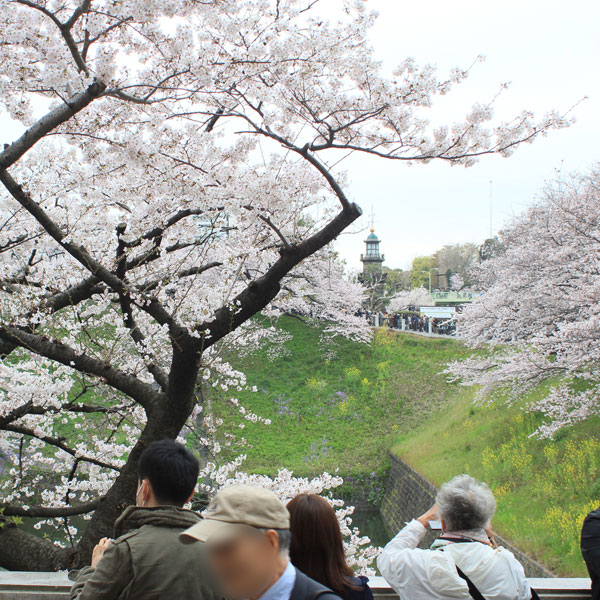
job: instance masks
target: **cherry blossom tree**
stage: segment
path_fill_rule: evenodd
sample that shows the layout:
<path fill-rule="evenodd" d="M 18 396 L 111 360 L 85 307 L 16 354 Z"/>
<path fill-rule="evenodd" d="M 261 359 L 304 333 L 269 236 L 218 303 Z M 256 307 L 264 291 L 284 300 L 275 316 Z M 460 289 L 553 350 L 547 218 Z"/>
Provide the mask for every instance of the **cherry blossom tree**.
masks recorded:
<path fill-rule="evenodd" d="M 372 546 L 369 537 L 361 536 L 358 529 L 352 526 L 352 515 L 354 511 L 354 507 L 344 505 L 343 500 L 331 498 L 331 490 L 343 484 L 343 478 L 325 473 L 313 479 L 294 477 L 292 472 L 282 468 L 276 477 L 271 478 L 263 475 L 252 475 L 236 472 L 222 474 L 218 483 L 219 487 L 242 483 L 266 488 L 276 493 L 284 504 L 288 502 L 299 494 L 305 493 L 323 495 L 335 510 L 343 536 L 348 564 L 359 573 L 370 576 L 375 575 L 375 571 L 371 566 L 373 560 L 377 557 L 381 550 Z"/>
<path fill-rule="evenodd" d="M 465 286 L 465 281 L 463 276 L 459 273 L 456 273 L 450 276 L 450 289 L 455 290 L 453 291 L 458 291 L 462 290 Z"/>
<path fill-rule="evenodd" d="M 402 162 L 441 160 L 468 166 L 487 153 L 511 154 L 517 146 L 569 123 L 555 112 L 537 121 L 526 111 L 507 122 L 494 122 L 492 104 L 476 104 L 461 123 L 432 129 L 424 116 L 434 100 L 467 77 L 468 70 L 455 69 L 448 78 L 438 78 L 433 68 L 405 60 L 388 80 L 373 57 L 366 35 L 374 18 L 359 0 L 339 0 L 339 21 L 330 24 L 320 14 L 318 1 L 297 0 L 0 0 L 0 105 L 24 133 L 0 151 L 0 411 L 3 526 L 0 530 L 0 565 L 14 569 L 50 570 L 85 563 L 99 537 L 110 535 L 115 517 L 134 499 L 137 460 L 145 447 L 155 439 L 194 436 L 208 447 L 214 424 L 198 389 L 207 384 L 231 390 L 231 403 L 246 380 L 221 358 L 224 345 L 250 348 L 272 335 L 251 318 L 259 312 L 297 312 L 332 321 L 331 334 L 365 335 L 351 313 L 359 300 L 358 289 L 343 284 L 326 248 L 362 211 L 345 193 L 346 178 L 333 166 L 350 151 Z M 73 539 L 63 547 L 22 530 L 9 519 L 28 516 L 61 522 Z M 85 531 L 75 531 L 73 517 L 91 515 Z"/>
<path fill-rule="evenodd" d="M 541 436 L 552 436 L 558 429 L 600 414 L 600 318 L 600 166 L 596 165 L 589 173 L 558 179 L 547 186 L 535 204 L 501 234 L 501 251 L 478 266 L 476 277 L 485 293 L 468 306 L 458 318 L 457 330 L 460 337 L 474 347 L 485 346 L 489 351 L 452 365 L 450 371 L 468 385 L 481 385 L 477 393 L 480 399 L 506 398 L 512 403 L 543 382 L 551 384 L 548 395 L 528 408 L 544 413 L 548 418 L 538 431 Z"/>
<path fill-rule="evenodd" d="M 391 312 L 396 312 L 408 309 L 409 307 L 432 306 L 433 304 L 431 297 L 427 289 L 420 287 L 409 290 L 404 290 L 393 297 L 390 302 L 388 309 Z"/>

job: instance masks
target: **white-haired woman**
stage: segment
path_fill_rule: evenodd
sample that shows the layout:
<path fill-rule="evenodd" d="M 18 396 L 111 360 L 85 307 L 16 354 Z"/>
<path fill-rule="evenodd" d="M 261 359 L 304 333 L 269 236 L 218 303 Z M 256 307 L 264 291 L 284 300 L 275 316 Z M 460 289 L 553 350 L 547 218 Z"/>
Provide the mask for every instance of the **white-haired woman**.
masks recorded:
<path fill-rule="evenodd" d="M 494 497 L 488 486 L 467 475 L 459 475 L 442 486 L 437 496 L 435 505 L 426 513 L 408 523 L 384 549 L 377 562 L 380 572 L 402 600 L 460 599 L 467 600 L 477 596 L 477 591 L 486 600 L 530 600 L 532 593 L 521 565 L 510 551 L 496 546 L 492 536 L 491 522 L 496 506 Z M 442 534 L 427 551 L 417 547 L 430 527 L 429 522 L 440 519 Z"/>

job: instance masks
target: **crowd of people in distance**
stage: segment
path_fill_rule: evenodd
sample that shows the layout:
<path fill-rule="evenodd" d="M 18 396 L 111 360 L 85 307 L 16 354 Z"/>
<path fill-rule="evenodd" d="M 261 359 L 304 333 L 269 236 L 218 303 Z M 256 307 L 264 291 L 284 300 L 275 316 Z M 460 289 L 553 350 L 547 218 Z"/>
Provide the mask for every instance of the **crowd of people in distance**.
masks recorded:
<path fill-rule="evenodd" d="M 285 506 L 270 490 L 246 485 L 234 485 L 220 489 L 202 516 L 183 507 L 193 496 L 199 471 L 198 461 L 186 447 L 168 439 L 151 444 L 140 457 L 136 505 L 126 509 L 116 523 L 114 540 L 102 539 L 93 551 L 91 565 L 69 575 L 75 580 L 69 597 L 79 600 L 221 600 L 374 600 L 366 577 L 357 577 L 346 562 L 342 537 L 334 508 L 321 496 L 301 493 Z M 402 600 L 540 600 L 525 578 L 524 568 L 511 552 L 497 545 L 490 525 L 497 504 L 489 487 L 467 475 L 458 475 L 441 487 L 433 507 L 409 523 L 387 544 L 377 559 L 379 571 Z M 582 550 L 592 578 L 593 600 L 598 600 L 600 589 L 600 509 L 587 516 L 582 535 Z M 429 549 L 418 548 L 430 528 L 441 531 Z"/>
<path fill-rule="evenodd" d="M 356 312 L 356 316 L 364 318 L 374 327 L 381 327 L 386 326 L 391 329 L 416 332 L 421 333 L 432 333 L 438 335 L 454 335 L 456 330 L 454 320 L 446 318 L 439 318 L 429 317 L 420 313 L 415 308 L 401 313 L 388 313 L 380 311 L 372 311 L 360 309 Z"/>

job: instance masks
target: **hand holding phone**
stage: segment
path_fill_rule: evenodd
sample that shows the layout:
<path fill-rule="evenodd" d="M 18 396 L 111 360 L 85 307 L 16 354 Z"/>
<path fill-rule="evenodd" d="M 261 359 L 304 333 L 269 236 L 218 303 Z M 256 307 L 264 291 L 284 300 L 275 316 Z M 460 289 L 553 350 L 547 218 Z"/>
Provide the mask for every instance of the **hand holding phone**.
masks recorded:
<path fill-rule="evenodd" d="M 430 527 L 431 521 L 436 521 L 439 517 L 437 504 L 434 504 L 429 510 L 416 519 L 426 528 Z"/>

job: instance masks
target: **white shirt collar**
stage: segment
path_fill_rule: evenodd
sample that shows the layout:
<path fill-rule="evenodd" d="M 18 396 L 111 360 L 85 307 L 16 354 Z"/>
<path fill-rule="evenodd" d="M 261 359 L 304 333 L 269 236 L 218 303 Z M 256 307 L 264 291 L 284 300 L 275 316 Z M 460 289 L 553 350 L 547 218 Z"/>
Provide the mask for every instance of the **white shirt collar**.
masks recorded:
<path fill-rule="evenodd" d="M 296 570 L 289 559 L 286 569 L 277 581 L 260 596 L 259 600 L 289 600 L 290 597 L 295 584 L 296 576 Z"/>

